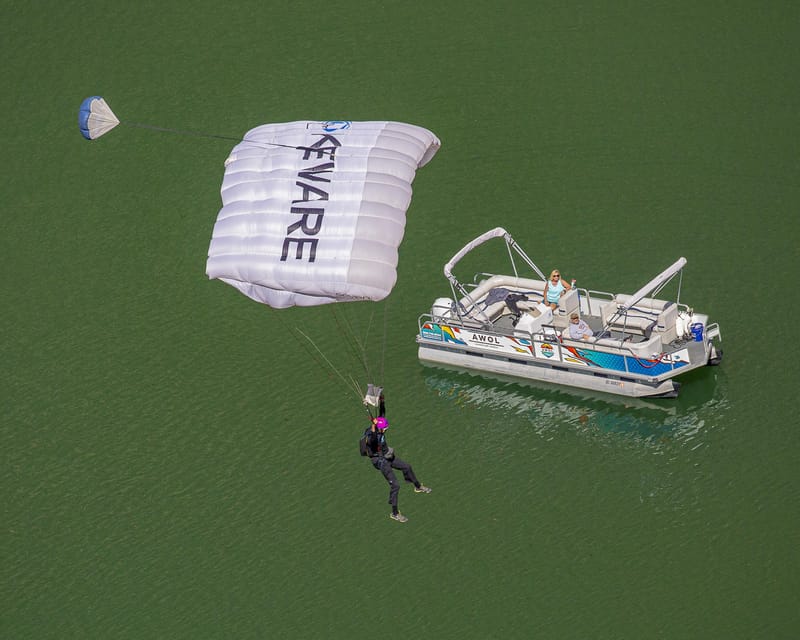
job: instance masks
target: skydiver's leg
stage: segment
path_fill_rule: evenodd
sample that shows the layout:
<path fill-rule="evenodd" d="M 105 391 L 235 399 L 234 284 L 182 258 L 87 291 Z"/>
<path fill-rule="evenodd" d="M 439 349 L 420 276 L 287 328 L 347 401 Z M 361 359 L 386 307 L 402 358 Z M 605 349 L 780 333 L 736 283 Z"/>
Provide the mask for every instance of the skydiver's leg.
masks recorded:
<path fill-rule="evenodd" d="M 417 478 L 410 464 L 396 457 L 391 462 L 391 467 L 402 471 L 405 481 L 411 483 L 418 488 L 422 485 Z"/>
<path fill-rule="evenodd" d="M 399 483 L 390 463 L 384 459 L 379 459 L 375 465 L 375 466 L 385 477 L 390 487 L 388 503 L 391 505 L 393 513 L 398 513 L 398 495 L 400 487 Z"/>

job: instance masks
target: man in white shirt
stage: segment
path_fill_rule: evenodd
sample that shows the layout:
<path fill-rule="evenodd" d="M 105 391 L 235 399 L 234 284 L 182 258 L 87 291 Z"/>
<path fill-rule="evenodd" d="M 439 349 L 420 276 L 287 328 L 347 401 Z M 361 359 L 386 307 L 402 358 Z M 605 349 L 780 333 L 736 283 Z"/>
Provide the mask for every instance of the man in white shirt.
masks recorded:
<path fill-rule="evenodd" d="M 570 317 L 569 334 L 570 338 L 578 340 L 585 340 L 593 336 L 593 331 L 579 316 L 577 312 L 573 312 Z"/>

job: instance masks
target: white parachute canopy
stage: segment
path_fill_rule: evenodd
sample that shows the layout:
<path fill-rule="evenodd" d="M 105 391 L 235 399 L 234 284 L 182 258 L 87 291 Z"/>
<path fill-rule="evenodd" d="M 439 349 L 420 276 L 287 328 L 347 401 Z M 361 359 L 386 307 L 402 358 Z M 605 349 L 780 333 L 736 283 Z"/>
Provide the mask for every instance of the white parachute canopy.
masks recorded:
<path fill-rule="evenodd" d="M 396 281 L 398 248 L 403 236 L 415 172 L 435 155 L 441 143 L 432 132 L 417 126 L 397 122 L 299 121 L 287 123 L 263 125 L 249 131 L 228 157 L 221 190 L 222 203 L 212 235 L 206 269 L 207 277 L 228 283 L 252 299 L 275 308 L 318 305 L 342 301 L 381 300 L 389 294 Z"/>
<path fill-rule="evenodd" d="M 85 99 L 80 106 L 78 116 L 79 127 L 82 135 L 88 140 L 92 140 L 98 138 L 117 126 L 120 122 L 109 106 L 103 98 L 99 96 L 93 96 Z"/>

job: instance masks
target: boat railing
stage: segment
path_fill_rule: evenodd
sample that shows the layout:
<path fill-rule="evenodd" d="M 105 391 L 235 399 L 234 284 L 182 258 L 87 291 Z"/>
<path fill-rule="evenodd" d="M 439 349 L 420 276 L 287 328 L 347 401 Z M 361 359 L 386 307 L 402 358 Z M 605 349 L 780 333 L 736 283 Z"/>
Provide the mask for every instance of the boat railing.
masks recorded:
<path fill-rule="evenodd" d="M 541 333 L 530 334 L 532 342 L 546 343 L 557 349 L 558 360 L 564 362 L 563 349 L 570 346 L 576 346 L 584 350 L 589 350 L 604 353 L 619 353 L 623 356 L 624 372 L 629 375 L 644 378 L 652 379 L 664 376 L 665 372 L 658 376 L 648 376 L 639 372 L 631 371 L 629 365 L 631 360 L 638 362 L 653 362 L 655 359 L 644 357 L 625 343 L 629 336 L 623 335 L 619 338 L 611 337 L 595 338 L 588 341 L 565 338 L 560 334 L 557 328 L 551 325 L 543 325 Z M 674 361 L 662 362 L 659 356 L 657 360 L 669 366 L 670 372 L 676 368 Z"/>
<path fill-rule="evenodd" d="M 548 344 L 557 351 L 558 361 L 563 363 L 565 359 L 564 354 L 564 339 L 569 344 L 565 346 L 578 346 L 582 349 L 605 353 L 615 353 L 623 355 L 624 371 L 614 372 L 639 378 L 651 380 L 667 376 L 669 372 L 663 372 L 658 376 L 651 376 L 630 370 L 629 364 L 631 359 L 637 362 L 653 362 L 654 360 L 637 353 L 626 344 L 627 336 L 619 338 L 612 337 L 596 338 L 590 341 L 576 340 L 569 338 L 563 338 L 559 329 L 553 325 L 542 325 L 540 331 L 528 335 L 523 338 L 529 340 L 533 343 Z M 428 322 L 439 325 L 456 326 L 480 331 L 485 335 L 508 338 L 512 337 L 507 332 L 497 331 L 492 328 L 491 324 L 487 325 L 479 322 L 467 322 L 464 318 L 435 316 L 429 312 L 419 315 L 418 322 L 418 338 L 423 335 L 423 326 Z M 670 372 L 676 368 L 674 362 L 665 362 L 661 363 L 669 366 Z M 522 338 L 518 333 L 514 338 Z"/>
<path fill-rule="evenodd" d="M 578 288 L 579 296 L 580 294 L 582 300 L 585 300 L 586 308 L 581 303 L 581 311 L 587 313 L 591 316 L 600 317 L 600 307 L 604 304 L 614 299 L 615 294 L 608 292 L 595 290 L 591 290 Z M 603 298 L 602 302 L 598 298 Z"/>
<path fill-rule="evenodd" d="M 498 274 L 495 274 L 487 272 L 480 272 L 473 275 L 472 282 L 467 285 L 471 288 L 475 288 L 480 284 L 482 280 L 486 280 Z"/>
<path fill-rule="evenodd" d="M 442 316 L 434 315 L 430 313 L 424 313 L 419 316 L 418 321 L 418 326 L 420 333 L 425 323 L 428 322 L 441 325 L 454 325 L 475 330 L 479 330 L 485 333 L 495 335 L 505 335 L 504 333 L 493 331 L 491 327 L 493 326 L 491 322 L 472 318 L 466 315 L 446 317 Z"/>
<path fill-rule="evenodd" d="M 706 334 L 709 340 L 713 340 L 714 338 L 718 338 L 721 343 L 722 340 L 720 328 L 717 322 L 708 324 L 705 328 Z"/>

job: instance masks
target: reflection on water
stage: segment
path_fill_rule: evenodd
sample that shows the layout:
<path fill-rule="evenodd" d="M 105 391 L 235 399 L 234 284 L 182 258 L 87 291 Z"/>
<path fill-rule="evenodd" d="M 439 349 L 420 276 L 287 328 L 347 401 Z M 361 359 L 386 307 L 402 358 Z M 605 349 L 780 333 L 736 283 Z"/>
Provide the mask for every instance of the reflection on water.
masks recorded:
<path fill-rule="evenodd" d="M 695 372 L 691 380 L 687 377 L 679 399 L 652 399 L 632 398 L 550 385 L 533 381 L 523 381 L 496 376 L 489 378 L 437 367 L 426 369 L 425 381 L 427 386 L 441 397 L 463 407 L 482 407 L 526 417 L 538 433 L 547 434 L 560 425 L 572 425 L 579 432 L 623 435 L 631 440 L 656 447 L 675 442 L 694 447 L 702 446 L 702 432 L 718 424 L 727 406 L 724 391 L 724 374 L 717 368 Z"/>

